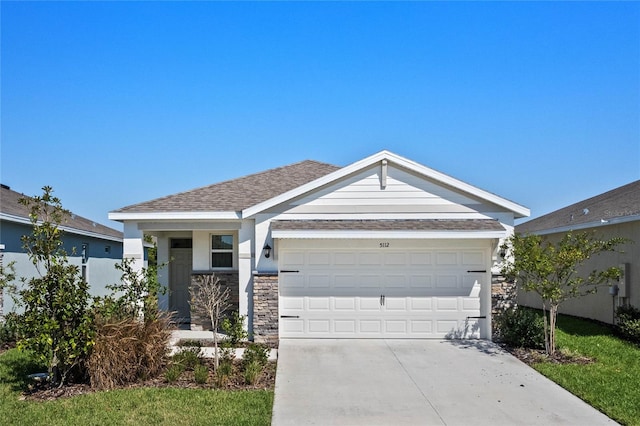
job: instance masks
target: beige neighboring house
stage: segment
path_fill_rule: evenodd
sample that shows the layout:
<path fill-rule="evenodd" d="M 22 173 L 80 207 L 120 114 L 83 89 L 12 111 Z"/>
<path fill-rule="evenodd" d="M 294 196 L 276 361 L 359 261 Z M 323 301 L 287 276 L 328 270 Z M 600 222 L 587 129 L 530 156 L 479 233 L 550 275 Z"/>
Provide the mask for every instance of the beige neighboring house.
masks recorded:
<path fill-rule="evenodd" d="M 175 312 L 185 328 L 197 329 L 208 326 L 189 309 L 189 289 L 200 275 L 215 275 L 232 290 L 234 309 L 248 317 L 247 329 L 257 341 L 293 338 L 396 338 L 491 337 L 492 276 L 500 241 L 513 233 L 514 219 L 529 216 L 527 208 L 385 150 L 344 167 L 309 160 L 126 207 L 109 213 L 109 218 L 124 223 L 124 257 L 142 259 L 143 233 L 157 237 L 159 262 L 173 259 L 159 280 L 170 289 L 161 299 L 162 307 Z"/>
<path fill-rule="evenodd" d="M 609 323 L 613 323 L 613 312 L 615 307 L 627 304 L 640 308 L 640 180 L 620 187 L 561 209 L 519 225 L 515 228 L 517 233 L 543 235 L 553 240 L 557 240 L 567 233 L 573 231 L 591 230 L 603 238 L 623 237 L 633 241 L 621 247 L 622 253 L 604 253 L 591 259 L 585 266 L 584 271 L 615 266 L 619 266 L 625 270 L 625 277 L 618 283 L 617 295 L 607 287 L 599 288 L 597 293 L 566 301 L 559 309 L 561 313 L 583 317 Z M 523 305 L 541 308 L 540 298 L 534 293 L 518 291 L 518 302 Z"/>

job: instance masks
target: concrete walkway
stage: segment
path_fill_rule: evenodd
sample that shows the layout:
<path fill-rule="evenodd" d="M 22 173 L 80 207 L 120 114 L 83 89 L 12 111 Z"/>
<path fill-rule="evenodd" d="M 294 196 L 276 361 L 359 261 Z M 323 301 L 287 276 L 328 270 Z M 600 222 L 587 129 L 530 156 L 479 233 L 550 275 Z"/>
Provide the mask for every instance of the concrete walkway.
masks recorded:
<path fill-rule="evenodd" d="M 490 342 L 482 341 L 418 340 L 280 340 L 272 425 L 551 425 L 612 425 L 616 423 Z"/>

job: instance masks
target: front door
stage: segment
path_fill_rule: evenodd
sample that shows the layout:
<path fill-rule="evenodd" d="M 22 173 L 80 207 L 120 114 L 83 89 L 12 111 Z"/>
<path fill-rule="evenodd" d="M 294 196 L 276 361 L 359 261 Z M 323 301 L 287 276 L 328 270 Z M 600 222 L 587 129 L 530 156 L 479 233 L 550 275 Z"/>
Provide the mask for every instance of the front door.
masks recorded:
<path fill-rule="evenodd" d="M 190 299 L 189 288 L 191 280 L 192 264 L 192 255 L 191 240 L 182 239 L 178 240 L 172 240 L 170 252 L 171 261 L 169 265 L 170 272 L 169 293 L 169 310 L 175 312 L 175 320 L 179 323 L 190 324 Z"/>

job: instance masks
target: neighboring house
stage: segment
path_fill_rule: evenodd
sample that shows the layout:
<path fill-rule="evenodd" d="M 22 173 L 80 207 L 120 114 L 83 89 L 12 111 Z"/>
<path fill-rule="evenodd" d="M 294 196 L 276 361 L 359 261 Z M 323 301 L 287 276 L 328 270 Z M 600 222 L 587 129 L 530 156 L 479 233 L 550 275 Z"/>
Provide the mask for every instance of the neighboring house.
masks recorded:
<path fill-rule="evenodd" d="M 568 232 L 590 230 L 602 238 L 623 237 L 632 241 L 620 247 L 621 253 L 604 253 L 589 260 L 582 271 L 585 275 L 595 269 L 601 269 L 613 266 L 619 266 L 625 270 L 625 277 L 618 284 L 618 294 L 611 294 L 607 287 L 598 289 L 597 293 L 569 300 L 560 306 L 559 312 L 606 322 L 613 323 L 613 308 L 623 304 L 630 304 L 640 308 L 640 180 L 631 183 L 569 206 L 516 226 L 516 232 L 523 234 L 537 234 L 546 236 L 552 241 L 559 239 Z M 541 301 L 537 294 L 519 291 L 518 302 L 526 306 L 541 308 Z"/>
<path fill-rule="evenodd" d="M 200 275 L 215 274 L 232 290 L 234 308 L 248 317 L 248 330 L 257 341 L 285 338 L 396 338 L 491 337 L 491 283 L 499 242 L 513 232 L 514 219 L 529 216 L 529 209 L 385 150 L 343 168 L 309 160 L 111 211 L 108 218 L 124 223 L 124 257 L 142 259 L 144 233 L 157 237 L 159 262 L 172 261 L 160 279 L 170 290 L 160 303 L 196 330 L 204 323 L 190 312 L 189 288 Z"/>
<path fill-rule="evenodd" d="M 67 252 L 69 262 L 78 266 L 89 284 L 91 294 L 95 296 L 109 294 L 105 286 L 118 283 L 122 274 L 113 266 L 122 260 L 122 249 L 123 233 L 79 216 L 72 214 L 61 227 L 64 232 L 62 237 L 63 247 Z M 13 260 L 17 278 L 29 278 L 39 276 L 37 271 L 22 246 L 21 237 L 32 233 L 32 227 L 29 216 L 30 212 L 27 207 L 19 203 L 19 199 L 26 196 L 12 190 L 7 185 L 0 185 L 0 259 L 5 267 Z M 12 311 L 14 307 L 12 298 L 5 295 L 0 302 L 0 314 Z"/>

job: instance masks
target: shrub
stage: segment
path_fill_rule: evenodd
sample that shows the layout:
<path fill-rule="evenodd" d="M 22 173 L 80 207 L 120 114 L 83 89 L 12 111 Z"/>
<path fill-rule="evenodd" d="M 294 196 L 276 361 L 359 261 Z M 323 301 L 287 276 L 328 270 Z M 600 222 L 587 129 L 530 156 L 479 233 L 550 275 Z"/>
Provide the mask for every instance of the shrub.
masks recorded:
<path fill-rule="evenodd" d="M 244 369 L 243 376 L 246 383 L 250 385 L 256 383 L 262 373 L 263 365 L 262 366 L 258 360 L 252 360 L 244 364 Z"/>
<path fill-rule="evenodd" d="M 221 326 L 222 329 L 227 336 L 227 340 L 232 346 L 236 346 L 239 342 L 244 340 L 248 337 L 248 333 L 244 330 L 244 323 L 247 316 L 241 315 L 235 311 L 231 314 L 230 318 L 226 318 L 222 321 Z"/>
<path fill-rule="evenodd" d="M 172 358 L 173 362 L 183 365 L 187 369 L 193 369 L 197 366 L 201 364 L 201 360 L 202 354 L 200 346 L 189 346 L 185 347 L 183 346 Z"/>
<path fill-rule="evenodd" d="M 243 364 L 246 365 L 255 361 L 262 367 L 267 364 L 269 350 L 266 346 L 261 344 L 255 343 L 251 343 L 245 350 L 243 356 Z"/>
<path fill-rule="evenodd" d="M 199 384 L 204 384 L 208 381 L 209 370 L 207 366 L 201 364 L 197 364 L 194 368 L 194 378 L 196 383 Z"/>
<path fill-rule="evenodd" d="M 216 382 L 217 387 L 224 387 L 228 381 L 233 371 L 233 363 L 231 360 L 222 358 L 220 361 L 219 365 L 215 372 Z"/>
<path fill-rule="evenodd" d="M 617 321 L 616 328 L 619 334 L 625 339 L 635 343 L 640 344 L 640 310 L 632 306 L 621 306 L 616 309 L 616 315 Z"/>
<path fill-rule="evenodd" d="M 99 389 L 111 389 L 117 386 L 133 383 L 139 380 L 157 376 L 165 365 L 168 344 L 170 336 L 169 317 L 160 317 L 154 320 L 140 321 L 131 318 L 118 321 L 110 320 L 98 326 L 94 347 L 88 361 L 88 368 L 91 385 Z"/>
<path fill-rule="evenodd" d="M 180 364 L 172 364 L 166 369 L 165 374 L 165 380 L 169 383 L 174 383 L 180 376 L 184 371 L 184 367 Z"/>
<path fill-rule="evenodd" d="M 20 317 L 18 314 L 11 312 L 4 316 L 4 321 L 0 323 L 0 347 L 4 345 L 14 345 L 18 338 L 18 332 Z"/>
<path fill-rule="evenodd" d="M 516 347 L 539 348 L 544 348 L 544 328 L 543 319 L 534 311 L 524 308 L 512 308 L 504 311 L 496 317 L 499 339 L 505 344 Z"/>

